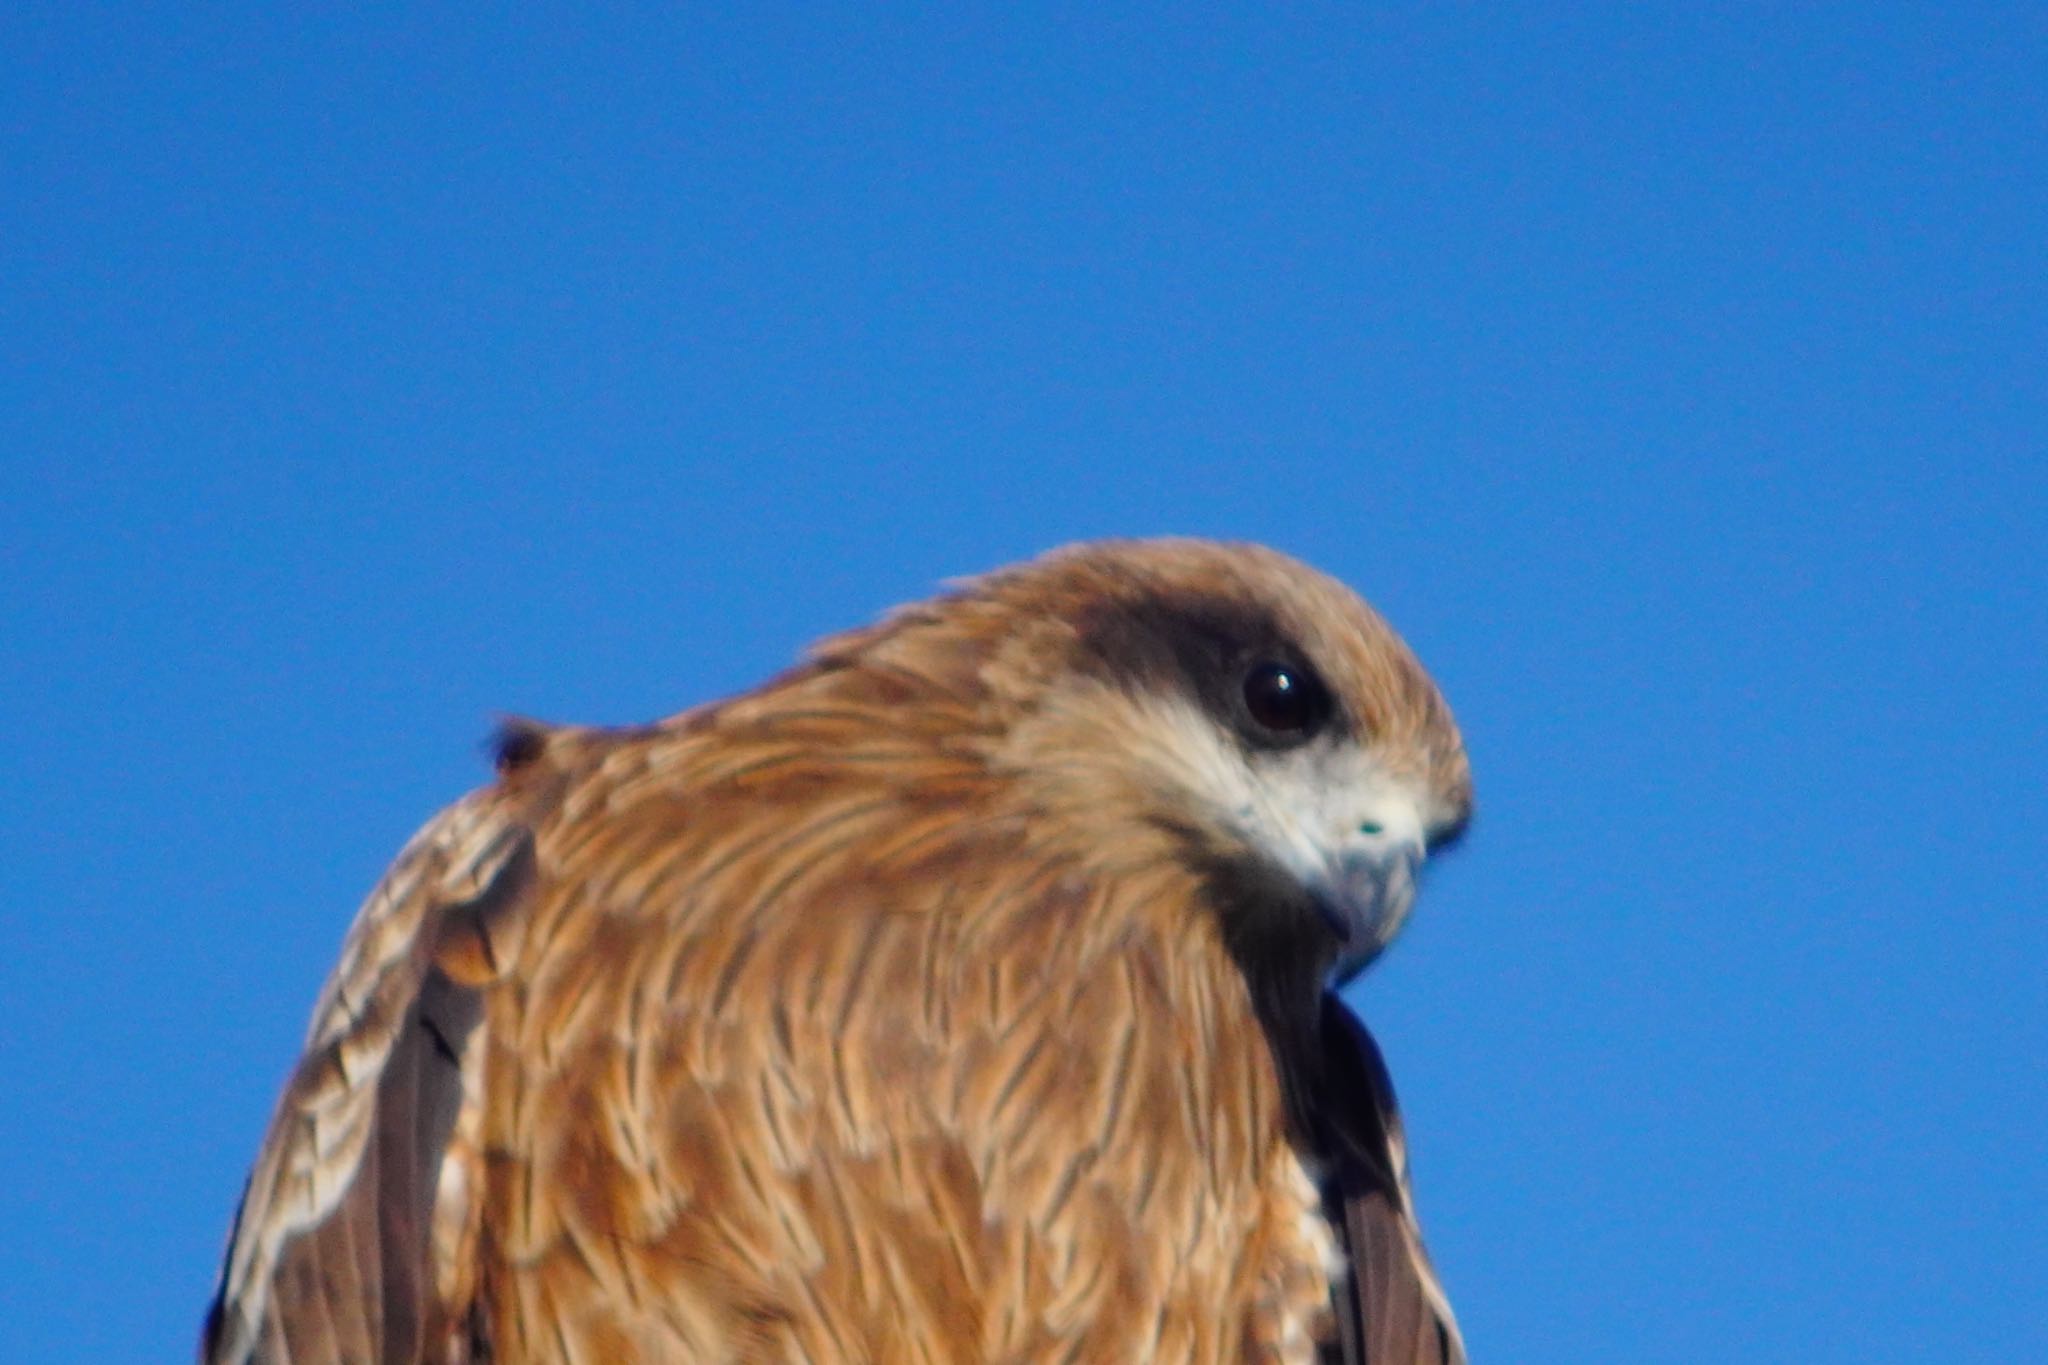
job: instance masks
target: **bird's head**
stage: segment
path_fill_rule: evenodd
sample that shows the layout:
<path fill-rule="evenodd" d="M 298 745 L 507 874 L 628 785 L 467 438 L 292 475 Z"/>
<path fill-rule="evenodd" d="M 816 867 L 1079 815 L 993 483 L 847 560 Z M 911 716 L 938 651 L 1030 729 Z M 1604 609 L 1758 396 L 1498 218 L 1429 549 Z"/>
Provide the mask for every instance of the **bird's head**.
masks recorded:
<path fill-rule="evenodd" d="M 998 759 L 1063 816 L 1053 827 L 1083 831 L 1094 856 L 1133 871 L 1164 856 L 1197 872 L 1235 944 L 1245 953 L 1308 961 L 1320 978 L 1348 976 L 1388 945 L 1410 910 L 1423 860 L 1463 831 L 1471 810 L 1470 771 L 1456 726 L 1436 687 L 1388 625 L 1346 586 L 1284 555 L 1254 546 L 1165 540 L 1080 545 L 979 581 L 957 603 L 979 621 L 983 680 L 1006 715 Z"/>

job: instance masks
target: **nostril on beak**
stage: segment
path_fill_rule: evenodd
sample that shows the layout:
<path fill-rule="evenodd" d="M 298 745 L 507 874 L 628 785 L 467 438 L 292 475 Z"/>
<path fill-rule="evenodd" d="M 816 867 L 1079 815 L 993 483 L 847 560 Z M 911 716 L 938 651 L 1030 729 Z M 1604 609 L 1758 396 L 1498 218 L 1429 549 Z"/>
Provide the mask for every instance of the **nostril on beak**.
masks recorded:
<path fill-rule="evenodd" d="M 1377 836 L 1384 833 L 1384 827 L 1380 822 L 1368 820 L 1359 826 L 1359 832 L 1367 836 Z"/>

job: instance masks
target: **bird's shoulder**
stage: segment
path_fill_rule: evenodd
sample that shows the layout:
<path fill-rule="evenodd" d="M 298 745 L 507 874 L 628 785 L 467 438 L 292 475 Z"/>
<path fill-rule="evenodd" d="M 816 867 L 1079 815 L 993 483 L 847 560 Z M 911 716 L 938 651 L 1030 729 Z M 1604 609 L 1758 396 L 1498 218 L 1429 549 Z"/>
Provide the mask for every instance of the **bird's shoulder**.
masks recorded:
<path fill-rule="evenodd" d="M 557 789 L 530 781 L 486 786 L 436 814 L 407 842 L 360 908 L 316 1002 L 304 1050 L 282 1090 L 238 1209 L 201 1341 L 206 1361 L 359 1359 L 410 1350 L 445 1325 L 429 1246 L 439 1234 L 442 1155 L 475 1097 L 467 1077 L 483 990 L 499 973 L 529 912 L 537 876 L 534 830 Z"/>

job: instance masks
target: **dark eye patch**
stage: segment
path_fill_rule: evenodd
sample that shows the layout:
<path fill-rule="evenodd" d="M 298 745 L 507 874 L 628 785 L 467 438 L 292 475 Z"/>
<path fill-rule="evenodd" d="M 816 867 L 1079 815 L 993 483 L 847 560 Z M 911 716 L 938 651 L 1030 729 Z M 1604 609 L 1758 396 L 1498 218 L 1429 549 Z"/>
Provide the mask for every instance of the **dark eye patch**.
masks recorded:
<path fill-rule="evenodd" d="M 1109 606 L 1083 625 L 1084 665 L 1131 690 L 1179 690 L 1251 749 L 1284 749 L 1306 742 L 1341 720 L 1335 699 L 1305 655 L 1267 615 L 1248 604 L 1228 599 L 1170 598 Z"/>

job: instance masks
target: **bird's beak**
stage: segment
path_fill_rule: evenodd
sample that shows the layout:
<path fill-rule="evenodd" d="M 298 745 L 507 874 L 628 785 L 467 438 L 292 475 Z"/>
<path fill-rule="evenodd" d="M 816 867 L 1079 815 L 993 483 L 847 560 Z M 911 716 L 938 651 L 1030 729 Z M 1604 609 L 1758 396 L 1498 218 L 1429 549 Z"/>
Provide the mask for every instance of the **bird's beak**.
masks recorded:
<path fill-rule="evenodd" d="M 1400 928 L 1414 902 L 1420 868 L 1425 856 L 1425 843 L 1419 831 L 1390 832 L 1379 822 L 1368 822 L 1363 829 L 1346 839 L 1334 852 L 1311 888 L 1316 908 L 1338 942 L 1338 955 L 1333 974 L 1338 981 L 1363 968 L 1389 944 Z"/>

